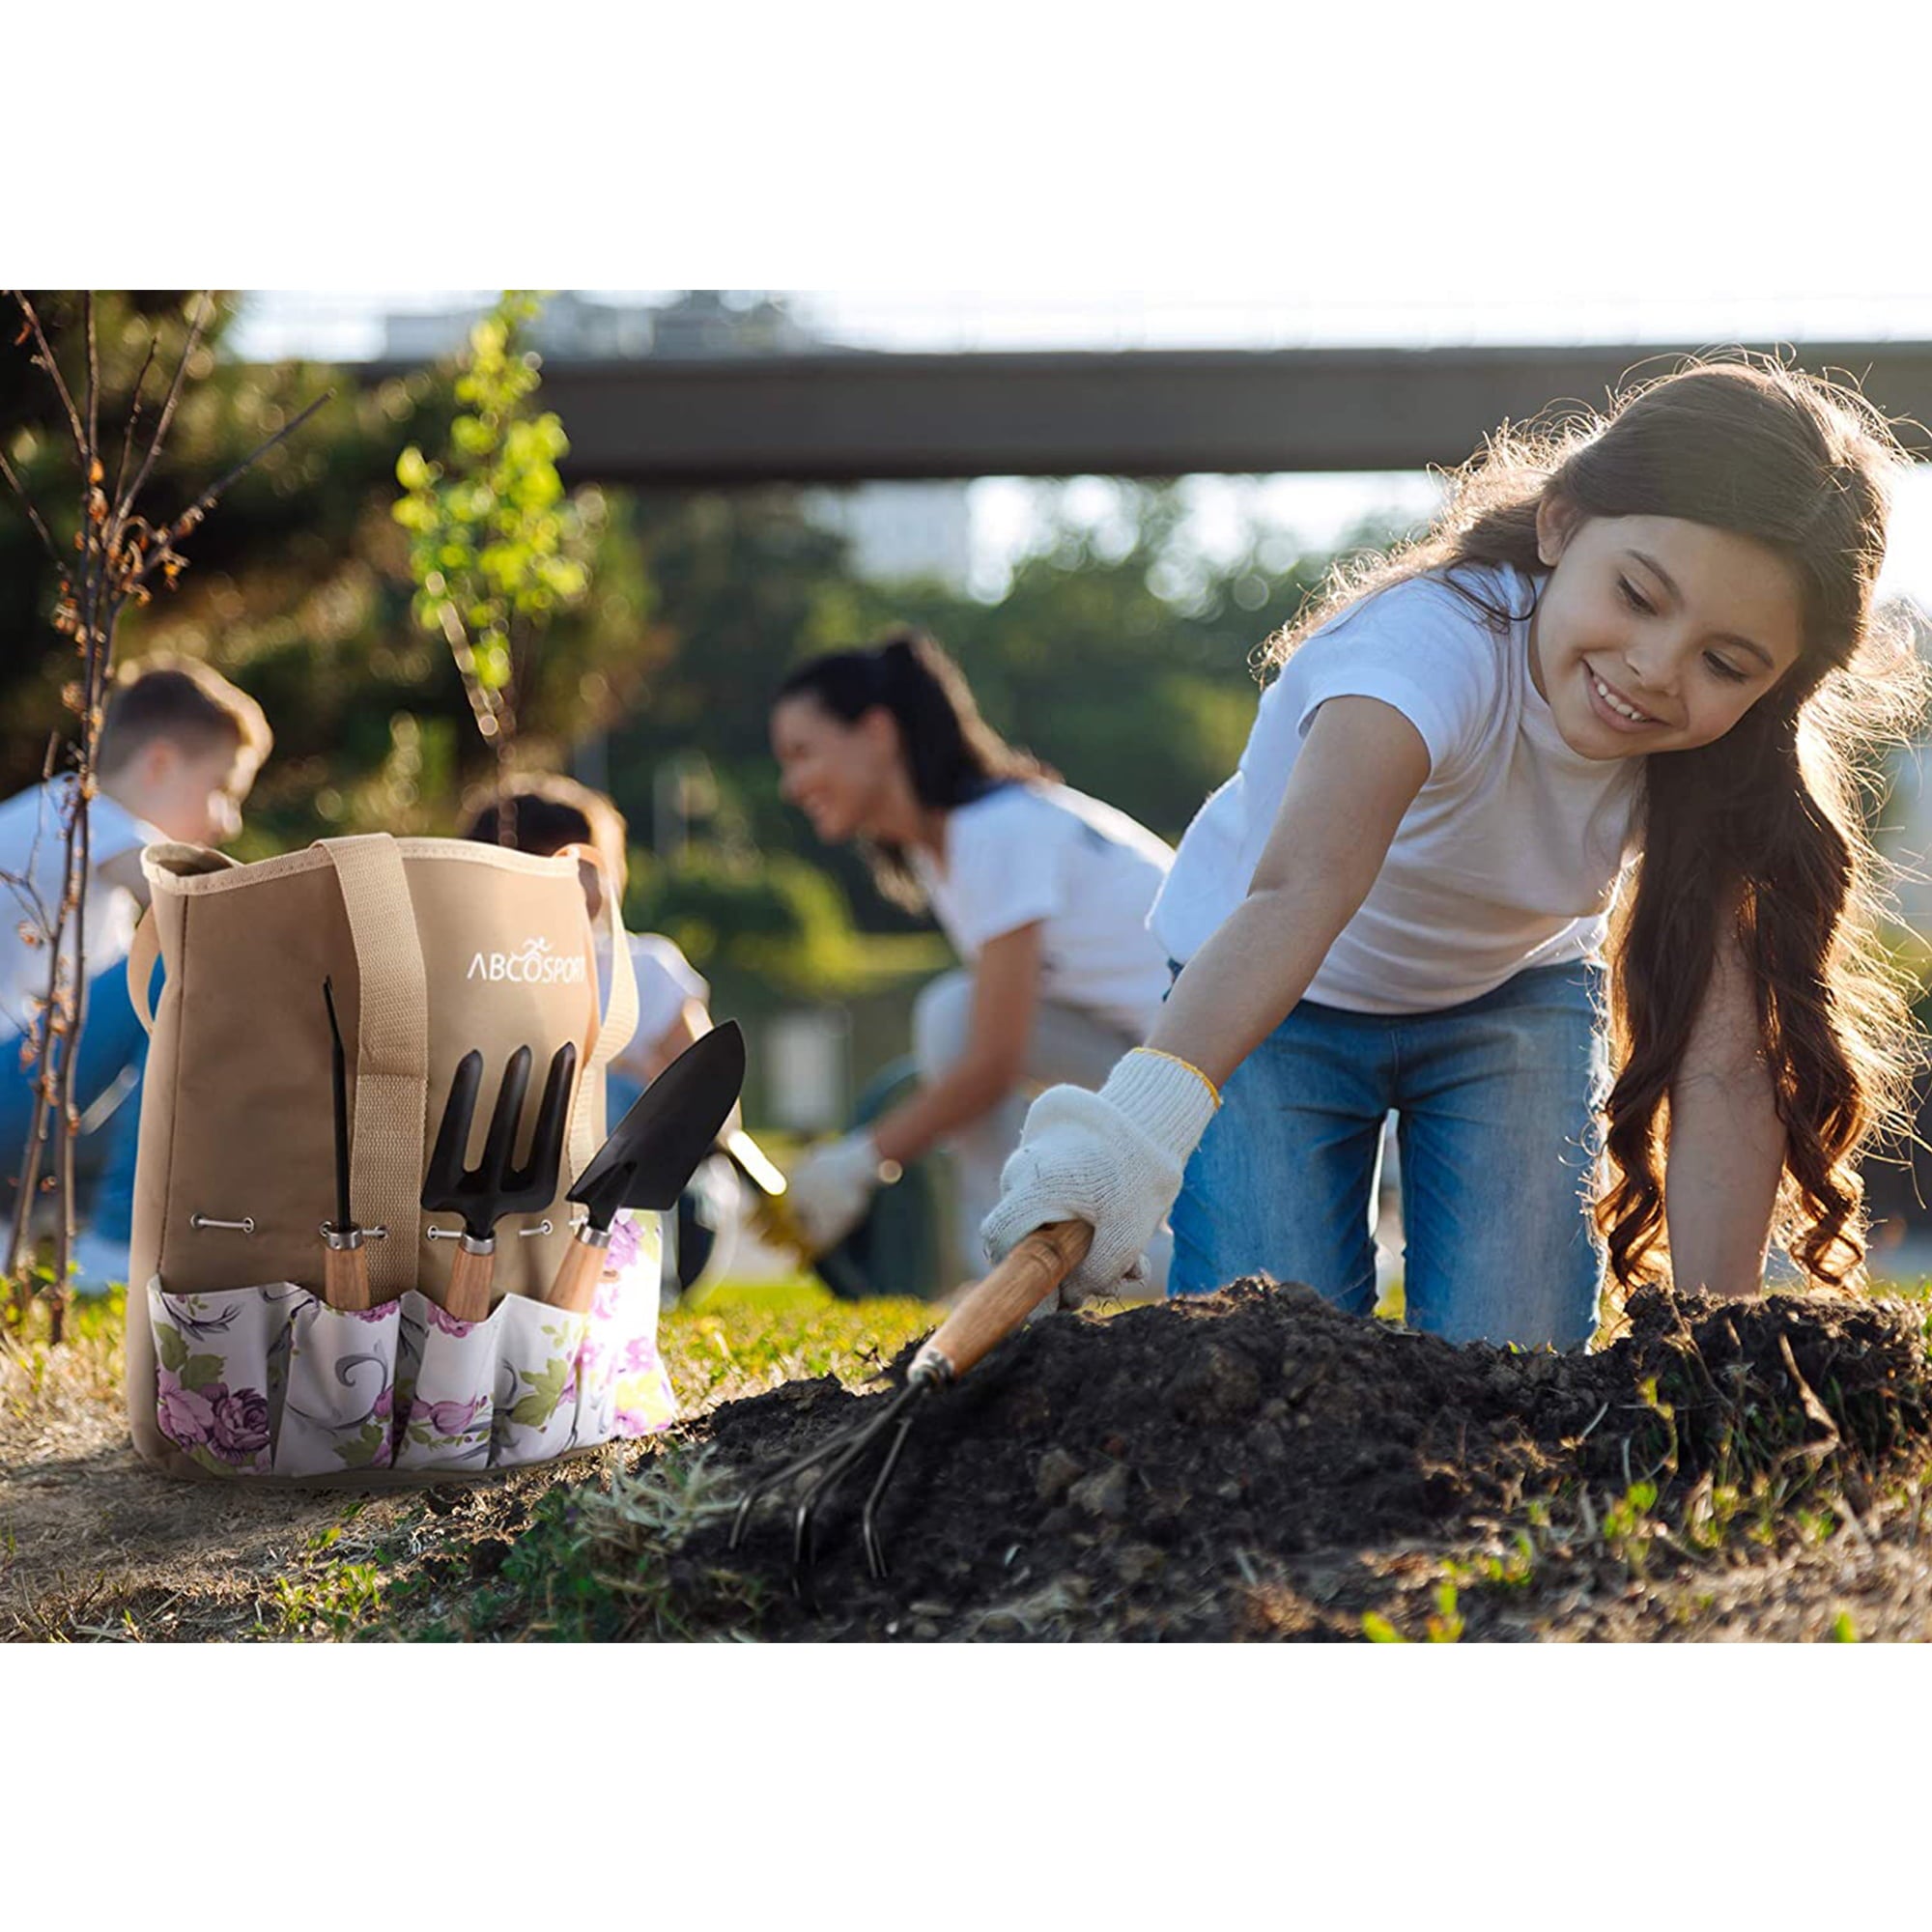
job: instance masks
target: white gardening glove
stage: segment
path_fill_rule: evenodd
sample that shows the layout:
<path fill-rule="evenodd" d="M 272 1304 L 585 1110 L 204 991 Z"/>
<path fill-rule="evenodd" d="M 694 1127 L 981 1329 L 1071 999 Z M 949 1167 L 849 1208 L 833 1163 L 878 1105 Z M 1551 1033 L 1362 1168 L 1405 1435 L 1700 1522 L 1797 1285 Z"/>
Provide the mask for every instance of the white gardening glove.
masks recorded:
<path fill-rule="evenodd" d="M 1044 1224 L 1078 1218 L 1095 1230 L 1088 1257 L 1060 1288 L 1060 1306 L 1072 1308 L 1092 1294 L 1111 1294 L 1141 1273 L 1145 1252 L 1179 1194 L 1185 1164 L 1220 1102 L 1207 1076 L 1185 1062 L 1154 1050 L 1136 1047 L 1118 1063 L 1099 1093 L 1063 1084 L 1044 1091 L 1029 1110 L 1020 1145 L 1003 1168 L 1001 1201 L 980 1226 L 988 1258 L 997 1263 L 1028 1233 Z"/>
<path fill-rule="evenodd" d="M 871 1198 L 884 1177 L 882 1160 L 868 1131 L 860 1130 L 808 1151 L 790 1175 L 784 1198 L 815 1255 L 823 1254 L 838 1244 L 864 1218 Z"/>

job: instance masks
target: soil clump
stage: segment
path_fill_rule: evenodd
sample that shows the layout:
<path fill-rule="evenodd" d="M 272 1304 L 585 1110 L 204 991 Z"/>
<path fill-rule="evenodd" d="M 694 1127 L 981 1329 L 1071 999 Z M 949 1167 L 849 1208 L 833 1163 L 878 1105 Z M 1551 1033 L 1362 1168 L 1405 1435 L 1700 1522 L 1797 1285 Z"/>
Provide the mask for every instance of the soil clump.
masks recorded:
<path fill-rule="evenodd" d="M 1595 1354 L 1530 1353 L 1448 1342 L 1338 1313 L 1308 1288 L 1252 1280 L 1205 1297 L 1032 1324 L 923 1406 L 879 1516 L 892 1574 L 881 1582 L 867 1575 L 857 1523 L 878 1453 L 846 1478 L 823 1511 L 809 1596 L 789 1591 L 790 1509 L 767 1499 L 737 1552 L 714 1520 L 670 1556 L 671 1585 L 697 1622 L 721 1574 L 760 1576 L 754 1634 L 791 1638 L 1153 1637 L 1646 1634 L 1591 1621 L 1605 1601 L 1642 1594 L 1662 1574 L 1735 1567 L 1725 1526 L 1755 1496 L 1776 1520 L 1802 1494 L 1856 1524 L 1887 1477 L 1916 1481 L 1932 1451 L 1932 1392 L 1922 1303 L 1783 1293 L 1742 1304 L 1646 1289 L 1631 1296 L 1618 1339 Z M 853 1395 L 829 1377 L 720 1406 L 683 1435 L 726 1483 L 740 1485 L 872 1415 L 891 1394 Z M 730 1622 L 745 1629 L 743 1599 L 731 1595 Z"/>

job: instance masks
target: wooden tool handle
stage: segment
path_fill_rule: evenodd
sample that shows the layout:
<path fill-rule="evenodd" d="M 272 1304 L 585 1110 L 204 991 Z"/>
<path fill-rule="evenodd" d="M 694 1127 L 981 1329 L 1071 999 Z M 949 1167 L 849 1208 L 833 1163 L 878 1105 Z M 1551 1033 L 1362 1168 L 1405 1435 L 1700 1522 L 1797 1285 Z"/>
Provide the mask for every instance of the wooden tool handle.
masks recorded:
<path fill-rule="evenodd" d="M 465 1321 L 479 1321 L 490 1314 L 494 1257 L 494 1249 L 473 1253 L 466 1243 L 459 1243 L 453 1262 L 449 1282 L 442 1300 L 443 1309 L 453 1319 Z"/>
<path fill-rule="evenodd" d="M 923 1363 L 941 1368 L 950 1379 L 963 1376 L 1040 1304 L 1084 1259 L 1093 1239 L 1093 1228 L 1080 1220 L 1044 1225 L 1020 1240 L 992 1273 L 972 1290 L 916 1356 L 911 1373 L 918 1374 Z"/>
<path fill-rule="evenodd" d="M 609 1247 L 573 1238 L 555 1274 L 541 1298 L 548 1305 L 570 1312 L 586 1312 L 591 1308 L 609 1253 Z"/>
<path fill-rule="evenodd" d="M 346 1311 L 362 1311 L 373 1307 L 366 1251 L 359 1242 L 352 1247 L 338 1247 L 326 1242 L 324 1250 L 325 1267 L 324 1299 L 330 1308 Z"/>

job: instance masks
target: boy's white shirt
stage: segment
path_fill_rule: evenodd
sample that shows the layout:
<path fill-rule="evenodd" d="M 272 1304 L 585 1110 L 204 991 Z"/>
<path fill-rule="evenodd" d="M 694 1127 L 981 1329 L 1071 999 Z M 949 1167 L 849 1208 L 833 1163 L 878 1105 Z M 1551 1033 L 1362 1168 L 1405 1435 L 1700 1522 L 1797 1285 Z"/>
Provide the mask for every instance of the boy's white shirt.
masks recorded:
<path fill-rule="evenodd" d="M 73 785 L 71 777 L 58 777 L 0 802 L 0 1041 L 23 1035 L 47 988 L 49 959 L 45 945 L 31 945 L 19 929 L 24 925 L 46 938 L 57 916 L 66 861 L 60 794 Z M 101 867 L 166 836 L 103 792 L 93 800 L 89 832 L 90 877 L 84 897 L 86 968 L 89 981 L 126 958 L 143 907 L 133 890 L 99 877 Z M 27 880 L 29 890 L 23 893 L 13 881 Z"/>
<path fill-rule="evenodd" d="M 680 1016 L 687 999 L 708 1005 L 711 989 L 674 942 L 663 935 L 651 933 L 628 933 L 639 1011 L 627 1056 L 649 1049 Z M 610 952 L 600 925 L 593 937 L 593 948 L 601 1000 L 608 1003 L 610 986 Z"/>
<path fill-rule="evenodd" d="M 1151 1030 L 1169 982 L 1166 954 L 1147 927 L 1148 914 L 1175 855 L 1165 842 L 1125 813 L 1063 784 L 1018 782 L 1002 785 L 948 814 L 944 866 L 916 851 L 912 861 L 936 919 L 962 958 L 972 964 L 986 944 L 1006 933 L 1041 922 L 1041 997 L 1094 1013 L 1140 1040 Z"/>
<path fill-rule="evenodd" d="M 1188 829 L 1149 922 L 1167 955 L 1185 963 L 1245 897 L 1314 712 L 1330 697 L 1364 695 L 1391 705 L 1414 725 L 1430 753 L 1431 774 L 1406 815 L 1367 899 L 1332 944 L 1305 997 L 1346 1010 L 1391 1013 L 1440 1009 L 1482 996 L 1524 969 L 1600 956 L 1615 884 L 1632 851 L 1640 760 L 1587 760 L 1567 747 L 1530 675 L 1527 623 L 1537 584 L 1522 572 L 1484 568 L 1463 577 L 1486 600 L 1519 616 L 1502 630 L 1438 578 L 1411 579 L 1347 610 L 1301 644 L 1264 694 L 1236 773 L 1207 801 Z"/>

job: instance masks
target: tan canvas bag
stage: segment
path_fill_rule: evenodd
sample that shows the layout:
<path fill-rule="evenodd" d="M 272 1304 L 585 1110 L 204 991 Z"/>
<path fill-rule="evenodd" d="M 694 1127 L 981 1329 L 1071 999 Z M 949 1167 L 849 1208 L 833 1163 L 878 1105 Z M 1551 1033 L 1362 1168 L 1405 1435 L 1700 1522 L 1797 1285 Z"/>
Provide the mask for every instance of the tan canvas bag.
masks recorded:
<path fill-rule="evenodd" d="M 603 881 L 611 975 L 609 1011 L 600 1012 L 594 939 L 576 855 L 539 858 L 469 841 L 370 836 L 325 840 L 303 851 L 246 866 L 201 847 L 162 843 L 142 855 L 154 897 L 129 957 L 129 990 L 152 1037 L 142 1094 L 127 1347 L 128 1406 L 134 1441 L 143 1458 L 175 1475 L 205 1475 L 157 1424 L 156 1325 L 144 1318 L 143 1284 L 191 1297 L 267 1283 L 320 1286 L 323 1224 L 335 1214 L 331 1042 L 322 982 L 328 976 L 348 1055 L 353 1107 L 351 1204 L 359 1224 L 387 1231 L 366 1247 L 377 1300 L 445 1286 L 456 1242 L 428 1238 L 427 1226 L 456 1223 L 419 1208 L 424 1169 L 458 1061 L 478 1048 L 486 1070 L 470 1150 L 478 1149 L 503 1065 L 520 1045 L 535 1057 L 522 1143 L 553 1051 L 574 1040 L 580 1068 L 556 1195 L 551 1209 L 497 1224 L 496 1294 L 530 1293 L 554 1274 L 571 1239 L 565 1190 L 604 1141 L 606 1067 L 636 1025 L 636 983 L 610 880 Z M 156 1010 L 145 1009 L 156 951 L 167 969 Z"/>

